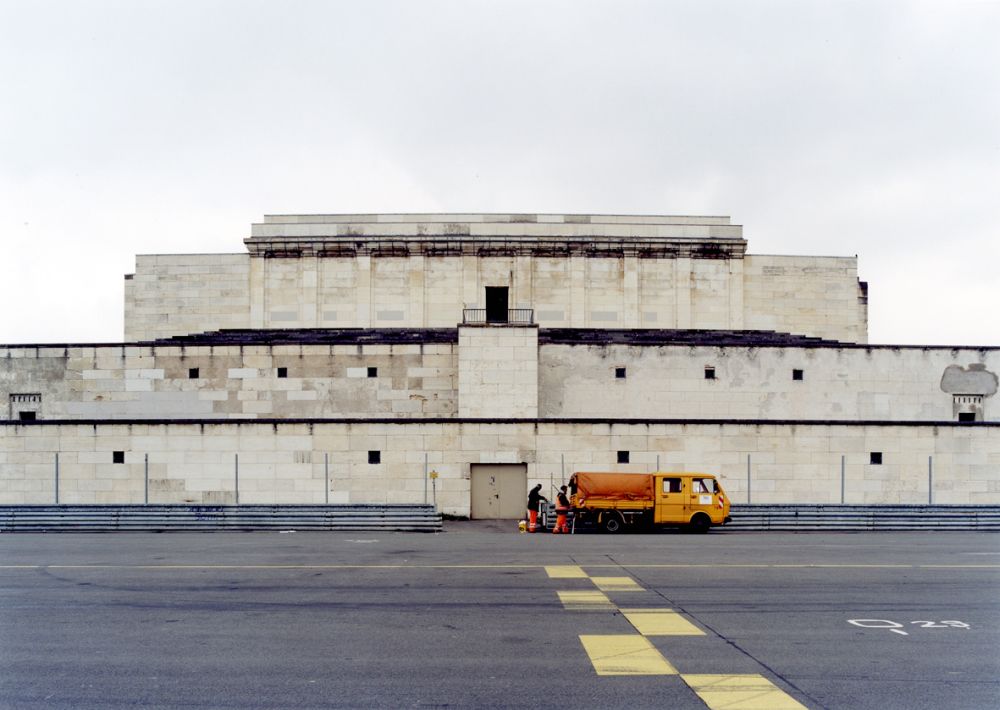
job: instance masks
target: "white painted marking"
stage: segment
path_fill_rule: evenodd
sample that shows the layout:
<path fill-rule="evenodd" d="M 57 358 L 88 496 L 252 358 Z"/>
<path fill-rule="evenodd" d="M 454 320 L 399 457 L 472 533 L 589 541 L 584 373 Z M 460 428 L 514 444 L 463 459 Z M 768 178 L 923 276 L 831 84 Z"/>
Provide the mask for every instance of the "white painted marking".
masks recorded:
<path fill-rule="evenodd" d="M 908 635 L 906 631 L 901 631 L 902 625 L 890 620 L 880 619 L 849 619 L 848 623 L 862 628 L 881 629 L 887 629 L 893 632 L 903 635 Z"/>
<path fill-rule="evenodd" d="M 908 632 L 902 631 L 903 625 L 894 621 L 883 619 L 848 619 L 849 623 L 863 628 L 880 629 L 886 629 L 892 632 L 902 635 L 908 635 Z M 921 628 L 962 628 L 967 630 L 972 627 L 965 622 L 954 620 L 935 621 L 919 620 L 907 622 L 913 625 L 917 625 Z"/>

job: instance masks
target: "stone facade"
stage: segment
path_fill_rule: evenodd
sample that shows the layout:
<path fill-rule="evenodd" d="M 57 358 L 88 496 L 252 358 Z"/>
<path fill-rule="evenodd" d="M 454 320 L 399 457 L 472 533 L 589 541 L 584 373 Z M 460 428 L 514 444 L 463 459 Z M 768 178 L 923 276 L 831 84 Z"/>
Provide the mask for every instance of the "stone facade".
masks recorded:
<path fill-rule="evenodd" d="M 0 420 L 18 419 L 21 411 L 33 411 L 39 419 L 419 418 L 424 417 L 477 418 L 761 419 L 811 421 L 956 421 L 962 412 L 973 414 L 975 421 L 1000 421 L 996 395 L 1000 350 L 989 348 L 855 346 L 847 344 L 762 346 L 656 344 L 653 338 L 631 344 L 592 341 L 604 331 L 570 332 L 580 342 L 567 342 L 544 328 L 506 326 L 468 326 L 446 332 L 412 331 L 412 337 L 455 342 L 377 342 L 335 343 L 358 334 L 332 333 L 330 344 L 266 344 L 261 337 L 241 345 L 186 344 L 37 347 L 0 346 Z"/>
<path fill-rule="evenodd" d="M 677 346 L 548 343 L 540 347 L 539 387 L 541 417 L 580 417 L 880 421 L 944 421 L 957 419 L 956 399 L 967 394 L 979 399 L 976 421 L 1000 421 L 1000 407 L 994 394 L 1000 366 L 1000 349 L 878 346 L 773 347 Z M 982 379 L 946 381 L 951 372 L 965 373 L 976 367 Z M 615 377 L 623 368 L 625 377 Z"/>
<path fill-rule="evenodd" d="M 559 484 L 563 471 L 585 470 L 654 471 L 702 470 L 717 473 L 734 502 L 746 502 L 749 485 L 752 502 L 840 503 L 842 463 L 846 503 L 927 503 L 931 495 L 935 503 L 997 503 L 1000 499 L 1000 426 L 823 424 L 719 423 L 714 424 L 583 422 L 306 422 L 201 422 L 197 423 L 15 424 L 0 427 L 0 503 L 52 503 L 55 499 L 57 451 L 60 503 L 140 503 L 145 501 L 147 460 L 149 503 L 235 503 L 238 477 L 240 503 L 422 503 L 430 495 L 425 462 L 439 473 L 436 501 L 444 514 L 469 515 L 470 469 L 473 463 L 528 463 L 528 483 Z M 616 463 L 618 451 L 629 451 L 630 464 Z M 369 463 L 369 451 L 379 451 L 379 463 Z M 872 464 L 872 453 L 881 453 L 881 464 Z M 122 463 L 114 463 L 115 451 L 122 452 Z"/>
<path fill-rule="evenodd" d="M 40 395 L 31 405 L 39 419 L 203 419 L 271 417 L 288 418 L 318 417 L 325 418 L 456 416 L 458 407 L 456 346 L 451 343 L 379 344 L 196 346 L 111 346 L 12 348 L 0 347 L 0 401 L 11 404 L 0 415 L 0 419 L 17 418 L 13 408 L 15 396 L 28 393 Z"/>
<path fill-rule="evenodd" d="M 459 329 L 459 416 L 463 418 L 488 418 L 492 419 L 537 418 L 539 406 L 538 375 L 539 356 L 537 327 L 486 327 L 464 327 Z"/>
<path fill-rule="evenodd" d="M 469 515 L 474 464 L 526 466 L 528 483 L 556 484 L 575 470 L 701 470 L 720 474 L 735 502 L 838 503 L 864 503 L 1000 503 L 1000 412 L 996 404 L 1000 348 L 867 346 L 867 289 L 857 278 L 857 258 L 748 256 L 741 228 L 724 217 L 646 217 L 575 215 L 308 215 L 267 217 L 246 240 L 247 254 L 138 256 L 136 273 L 126 278 L 126 339 L 124 344 L 0 345 L 0 503 L 52 503 L 74 503 L 423 503 L 430 469 L 438 470 L 437 502 L 444 513 Z"/>
<path fill-rule="evenodd" d="M 857 258 L 747 256 L 741 228 L 726 217 L 638 217 L 582 215 L 304 215 L 266 217 L 264 223 L 253 226 L 245 255 L 173 255 L 139 256 L 125 292 L 126 342 L 142 341 L 225 328 L 395 328 L 452 327 L 462 322 L 464 309 L 484 308 L 486 287 L 507 287 L 510 308 L 532 309 L 540 327 L 768 329 L 856 342 L 867 341 L 866 295 L 857 275 Z"/>

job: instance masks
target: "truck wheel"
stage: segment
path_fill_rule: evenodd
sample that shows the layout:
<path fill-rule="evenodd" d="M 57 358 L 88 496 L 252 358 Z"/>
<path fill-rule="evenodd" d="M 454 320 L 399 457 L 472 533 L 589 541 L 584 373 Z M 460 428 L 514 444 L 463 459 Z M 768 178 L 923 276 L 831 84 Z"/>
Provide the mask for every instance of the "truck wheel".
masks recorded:
<path fill-rule="evenodd" d="M 703 513 L 698 513 L 692 518 L 690 526 L 693 533 L 708 533 L 711 523 L 710 517 Z"/>
<path fill-rule="evenodd" d="M 602 523 L 603 529 L 605 532 L 613 534 L 621 532 L 624 526 L 624 521 L 620 514 L 616 513 L 610 513 L 603 518 Z"/>

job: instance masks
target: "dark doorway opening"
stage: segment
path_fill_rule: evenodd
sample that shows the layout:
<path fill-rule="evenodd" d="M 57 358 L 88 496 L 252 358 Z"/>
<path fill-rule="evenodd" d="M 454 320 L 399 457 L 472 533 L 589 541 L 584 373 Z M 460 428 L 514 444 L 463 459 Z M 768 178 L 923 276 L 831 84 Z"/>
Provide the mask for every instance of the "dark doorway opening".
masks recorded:
<path fill-rule="evenodd" d="M 488 323 L 508 323 L 508 287 L 486 287 L 486 319 Z"/>

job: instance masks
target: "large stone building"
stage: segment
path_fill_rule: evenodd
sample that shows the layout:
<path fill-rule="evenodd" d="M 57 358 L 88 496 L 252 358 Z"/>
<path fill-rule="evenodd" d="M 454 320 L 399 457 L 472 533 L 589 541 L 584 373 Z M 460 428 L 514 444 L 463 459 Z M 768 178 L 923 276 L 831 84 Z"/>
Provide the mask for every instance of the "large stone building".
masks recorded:
<path fill-rule="evenodd" d="M 431 494 L 445 513 L 495 518 L 519 515 L 528 482 L 561 482 L 572 470 L 709 470 L 720 474 L 734 499 L 753 502 L 1000 503 L 1000 427 L 995 400 L 1000 354 L 994 347 L 867 346 L 867 291 L 853 258 L 748 255 L 741 228 L 724 217 L 465 215 L 276 215 L 253 227 L 245 254 L 137 256 L 135 274 L 126 276 L 123 344 L 0 345 L 0 502 L 281 502 L 421 502 Z"/>

